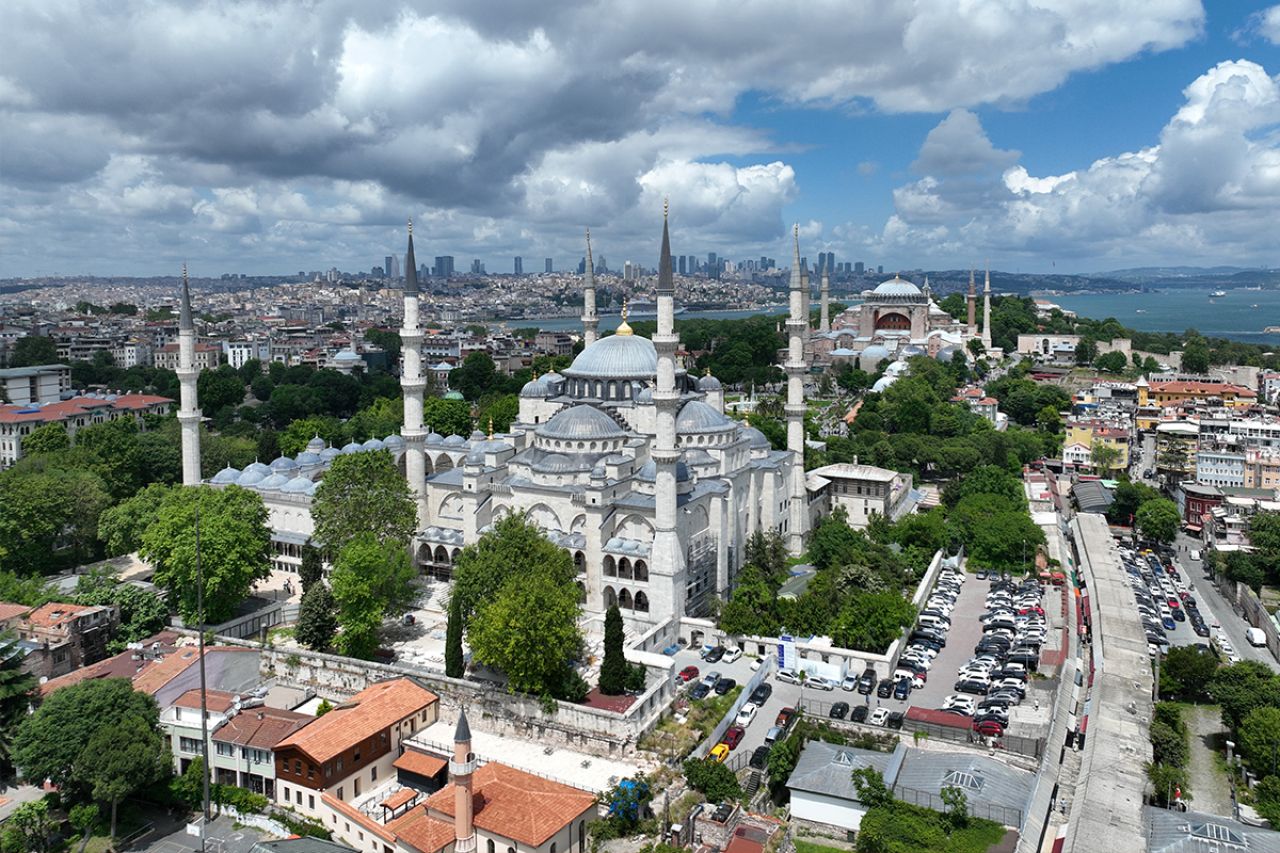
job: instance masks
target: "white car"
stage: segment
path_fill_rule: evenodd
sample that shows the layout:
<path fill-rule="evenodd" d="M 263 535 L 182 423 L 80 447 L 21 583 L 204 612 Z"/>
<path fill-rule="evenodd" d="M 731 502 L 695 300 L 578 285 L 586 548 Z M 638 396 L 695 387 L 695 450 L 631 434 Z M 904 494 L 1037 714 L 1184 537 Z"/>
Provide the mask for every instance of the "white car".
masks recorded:
<path fill-rule="evenodd" d="M 749 669 L 754 672 L 759 670 L 763 664 L 765 658 L 756 658 L 752 660 Z"/>
<path fill-rule="evenodd" d="M 947 697 L 943 703 L 942 710 L 957 710 L 962 711 L 972 716 L 976 709 L 977 703 L 974 697 L 965 695 L 953 695 Z"/>
<path fill-rule="evenodd" d="M 744 728 L 748 727 L 754 720 L 758 713 L 758 706 L 749 702 L 744 705 L 740 710 L 735 719 L 735 723 Z"/>
<path fill-rule="evenodd" d="M 868 721 L 870 725 L 881 726 L 885 726 L 891 713 L 889 709 L 884 707 L 880 707 L 875 710 Z"/>
<path fill-rule="evenodd" d="M 795 684 L 799 683 L 799 676 L 796 671 L 788 669 L 779 669 L 776 673 L 775 677 L 777 681 L 784 683 Z"/>
<path fill-rule="evenodd" d="M 734 662 L 742 657 L 743 653 L 741 649 L 735 647 L 727 650 L 721 659 L 721 663 L 730 663 Z"/>

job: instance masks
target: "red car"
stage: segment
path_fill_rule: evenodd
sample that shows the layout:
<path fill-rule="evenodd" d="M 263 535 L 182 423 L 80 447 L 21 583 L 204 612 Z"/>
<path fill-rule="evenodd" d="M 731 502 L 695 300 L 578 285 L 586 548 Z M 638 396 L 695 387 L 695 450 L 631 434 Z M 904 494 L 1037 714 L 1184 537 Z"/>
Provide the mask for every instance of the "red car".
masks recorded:
<path fill-rule="evenodd" d="M 678 677 L 681 682 L 688 682 L 699 677 L 700 673 L 698 667 L 690 665 L 679 672 Z"/>
<path fill-rule="evenodd" d="M 728 746 L 730 750 L 736 749 L 745 734 L 745 730 L 740 726 L 735 725 L 726 730 L 721 742 Z"/>
<path fill-rule="evenodd" d="M 779 713 L 775 721 L 775 725 L 784 729 L 788 727 L 796 715 L 796 710 L 792 707 L 784 707 Z"/>
<path fill-rule="evenodd" d="M 1001 737 L 1004 733 L 1004 726 L 997 721 L 993 720 L 983 720 L 974 723 L 973 730 L 980 735 L 987 736 Z"/>

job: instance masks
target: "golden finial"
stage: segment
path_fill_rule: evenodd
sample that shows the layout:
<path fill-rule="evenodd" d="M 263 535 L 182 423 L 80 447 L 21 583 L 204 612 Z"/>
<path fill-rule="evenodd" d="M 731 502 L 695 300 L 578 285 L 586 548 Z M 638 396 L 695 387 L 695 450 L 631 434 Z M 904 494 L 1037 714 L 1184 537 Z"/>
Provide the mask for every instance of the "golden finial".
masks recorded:
<path fill-rule="evenodd" d="M 493 418 L 490 416 L 488 424 L 488 439 L 493 441 L 494 437 L 494 425 Z"/>
<path fill-rule="evenodd" d="M 708 376 L 708 378 L 711 374 L 711 372 L 709 366 L 705 366 L 707 367 L 704 367 L 704 376 Z"/>
<path fill-rule="evenodd" d="M 184 283 L 188 282 L 188 274 L 187 265 L 184 260 L 182 267 L 182 274 Z"/>
<path fill-rule="evenodd" d="M 408 230 L 408 234 L 412 236 L 413 228 L 413 222 L 411 217 L 410 217 L 407 224 Z"/>
<path fill-rule="evenodd" d="M 744 427 L 750 427 L 749 419 L 745 414 L 742 419 L 742 423 Z"/>
<path fill-rule="evenodd" d="M 669 210 L 669 198 L 664 195 L 664 220 L 668 218 Z"/>
<path fill-rule="evenodd" d="M 627 300 L 625 298 L 621 310 L 621 322 L 615 332 L 616 335 L 627 336 L 632 335 L 633 331 L 627 322 L 628 308 Z"/>

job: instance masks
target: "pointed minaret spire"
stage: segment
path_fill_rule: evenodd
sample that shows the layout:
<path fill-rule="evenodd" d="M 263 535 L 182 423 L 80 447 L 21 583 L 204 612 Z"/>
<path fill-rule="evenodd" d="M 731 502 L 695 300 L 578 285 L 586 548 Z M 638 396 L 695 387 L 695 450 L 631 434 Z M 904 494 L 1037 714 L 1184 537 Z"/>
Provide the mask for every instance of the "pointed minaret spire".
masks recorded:
<path fill-rule="evenodd" d="M 455 827 L 455 853 L 473 853 L 478 846 L 474 828 L 474 813 L 473 776 L 477 763 L 471 747 L 472 738 L 465 712 L 461 711 L 455 732 L 453 758 L 449 763 L 449 775 L 454 785 Z"/>
<path fill-rule="evenodd" d="M 182 287 L 180 303 L 179 330 L 193 330 L 193 321 L 190 297 L 189 283 L 187 266 L 184 261 L 182 268 Z"/>
<path fill-rule="evenodd" d="M 986 266 L 983 296 L 983 318 L 982 341 L 984 348 L 988 349 L 992 349 L 991 322 L 991 294 L 989 264 Z"/>
<path fill-rule="evenodd" d="M 589 227 L 586 231 L 586 252 L 583 313 L 581 319 L 583 326 L 583 338 L 584 346 L 591 346 L 598 338 L 598 322 L 594 273 L 594 266 Z"/>
<path fill-rule="evenodd" d="M 413 225 L 411 217 L 407 222 L 408 240 L 405 261 L 405 275 L 403 291 L 407 294 L 411 293 L 416 296 L 420 293 L 417 277 L 417 268 L 414 250 L 413 237 Z"/>
<path fill-rule="evenodd" d="M 805 341 L 809 323 L 806 311 L 806 292 L 807 276 L 804 271 L 800 256 L 797 225 L 793 227 L 794 251 L 790 280 L 790 313 L 786 323 L 788 338 L 788 353 L 784 368 L 787 378 L 787 399 L 785 407 L 787 426 L 787 448 L 791 455 L 789 470 L 787 545 L 791 553 L 798 554 L 803 551 L 808 513 L 807 489 L 803 464 L 804 456 L 803 418 L 806 410 L 804 403 L 804 377 L 808 370 L 805 360 Z"/>
<path fill-rule="evenodd" d="M 198 394 L 197 389 L 199 372 L 195 364 L 196 337 L 193 324 L 187 267 L 184 262 L 182 270 L 182 289 L 180 297 L 180 309 L 178 343 L 178 365 L 177 374 L 180 384 L 180 403 L 177 418 L 180 424 L 180 433 L 183 479 L 183 486 L 195 486 L 201 483 L 201 463 L 199 426 L 202 419 L 198 404 Z"/>
<path fill-rule="evenodd" d="M 829 302 L 830 292 L 830 278 L 828 266 L 824 258 L 824 262 L 822 268 L 820 299 L 820 314 L 819 331 L 824 334 L 830 332 Z"/>
<path fill-rule="evenodd" d="M 657 288 L 657 293 L 674 293 L 673 273 L 671 267 L 671 254 L 668 221 L 668 203 L 664 198 L 664 216 Z"/>

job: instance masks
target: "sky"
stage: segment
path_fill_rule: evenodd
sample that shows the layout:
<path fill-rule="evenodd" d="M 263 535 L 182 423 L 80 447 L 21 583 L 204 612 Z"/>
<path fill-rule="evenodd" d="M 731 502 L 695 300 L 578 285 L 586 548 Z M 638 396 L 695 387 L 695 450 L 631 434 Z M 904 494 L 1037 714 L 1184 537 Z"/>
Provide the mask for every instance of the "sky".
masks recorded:
<path fill-rule="evenodd" d="M 577 261 L 589 226 L 596 258 L 656 265 L 664 199 L 669 199 L 674 253 L 788 260 L 791 224 L 799 223 L 803 251 L 893 269 L 991 267 L 1028 272 L 1088 272 L 1148 265 L 1280 265 L 1275 238 L 1280 181 L 1280 7 L 1243 0 L 875 0 L 698 0 L 363 2 L 359 0 L 5 0 L 0 10 L 0 158 L 0 278 L 51 275 L 170 275 L 186 260 L 197 276 L 369 269 L 405 246 L 405 223 L 412 217 L 418 259 L 452 254 L 460 270 L 479 257 L 491 272 L 510 272 L 515 254 L 533 271 L 550 255 L 559 269 Z"/>

